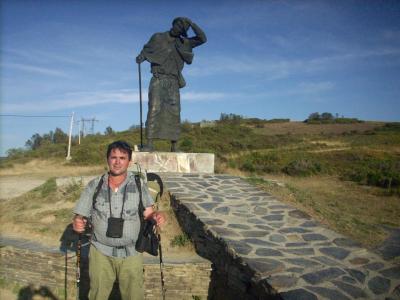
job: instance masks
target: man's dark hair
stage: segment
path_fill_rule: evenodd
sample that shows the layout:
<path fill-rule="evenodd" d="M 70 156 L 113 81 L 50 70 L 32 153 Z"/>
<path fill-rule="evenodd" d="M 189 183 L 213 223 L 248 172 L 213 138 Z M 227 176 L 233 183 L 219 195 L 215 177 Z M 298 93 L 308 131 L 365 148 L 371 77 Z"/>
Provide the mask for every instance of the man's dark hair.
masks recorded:
<path fill-rule="evenodd" d="M 106 158 L 108 159 L 110 154 L 113 149 L 119 149 L 120 151 L 124 151 L 128 153 L 128 157 L 130 161 L 131 160 L 132 154 L 132 149 L 130 145 L 130 144 L 125 141 L 121 140 L 117 140 L 119 141 L 114 141 L 113 143 L 109 144 L 107 150 L 107 154 Z"/>

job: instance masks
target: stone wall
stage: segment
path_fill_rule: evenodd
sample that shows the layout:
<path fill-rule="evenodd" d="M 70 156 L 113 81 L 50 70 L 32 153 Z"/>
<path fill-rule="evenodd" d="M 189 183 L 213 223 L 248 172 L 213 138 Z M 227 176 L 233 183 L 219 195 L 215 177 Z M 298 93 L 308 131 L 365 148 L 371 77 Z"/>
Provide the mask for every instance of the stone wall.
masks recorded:
<path fill-rule="evenodd" d="M 60 298 L 64 298 L 65 262 L 65 256 L 61 253 L 50 253 L 38 252 L 6 246 L 1 249 L 1 263 L 0 276 L 8 282 L 13 282 L 21 286 L 21 290 L 30 286 L 34 289 L 38 290 L 41 288 Z M 202 300 L 207 299 L 211 270 L 210 264 L 206 262 L 184 263 L 179 264 L 165 263 L 163 269 L 166 291 L 166 299 L 193 299 L 192 296 L 198 296 Z M 161 288 L 160 265 L 155 263 L 146 263 L 145 259 L 144 269 L 145 279 L 145 299 L 152 300 L 161 299 Z M 68 299 L 75 299 L 75 281 L 76 261 L 74 253 L 68 253 L 68 265 L 67 269 L 68 279 Z"/>
<path fill-rule="evenodd" d="M 257 276 L 253 270 L 246 264 L 242 262 L 241 258 L 234 253 L 230 252 L 226 244 L 223 240 L 216 237 L 210 231 L 206 230 L 204 224 L 179 201 L 175 196 L 171 195 L 171 204 L 176 214 L 181 227 L 189 234 L 199 255 L 213 261 L 213 268 L 209 292 L 209 299 L 227 300 L 232 299 L 252 300 L 259 299 L 282 299 L 274 289 L 263 280 L 258 280 Z"/>

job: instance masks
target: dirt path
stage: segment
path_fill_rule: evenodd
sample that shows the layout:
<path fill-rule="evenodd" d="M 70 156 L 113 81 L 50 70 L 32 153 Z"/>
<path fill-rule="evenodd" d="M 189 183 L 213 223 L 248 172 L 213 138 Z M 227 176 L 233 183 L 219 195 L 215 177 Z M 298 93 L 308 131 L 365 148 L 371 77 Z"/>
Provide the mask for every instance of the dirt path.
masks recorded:
<path fill-rule="evenodd" d="M 24 164 L 15 164 L 9 168 L 0 169 L 0 200 L 9 199 L 23 194 L 44 183 L 48 179 L 52 177 L 74 176 L 91 175 L 100 174 L 104 169 L 100 166 L 72 166 L 63 161 L 55 161 L 33 160 Z"/>
<path fill-rule="evenodd" d="M 19 196 L 43 184 L 47 180 L 43 179 L 29 177 L 13 176 L 0 176 L 0 200 L 8 199 Z"/>

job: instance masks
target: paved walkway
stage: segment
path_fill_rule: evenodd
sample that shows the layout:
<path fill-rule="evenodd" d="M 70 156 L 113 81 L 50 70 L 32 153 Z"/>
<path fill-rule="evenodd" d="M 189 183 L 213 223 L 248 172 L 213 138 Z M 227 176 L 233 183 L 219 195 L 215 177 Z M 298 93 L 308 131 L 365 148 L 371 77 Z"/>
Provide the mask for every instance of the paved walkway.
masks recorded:
<path fill-rule="evenodd" d="M 314 221 L 305 213 L 279 201 L 267 193 L 251 185 L 239 177 L 220 175 L 169 174 L 162 174 L 166 189 L 170 192 L 205 225 L 205 229 L 226 243 L 233 256 L 241 257 L 243 261 L 254 270 L 259 278 L 265 280 L 285 299 L 336 299 L 400 299 L 400 265 L 391 260 L 385 260 L 380 256 L 367 250 L 351 240 Z"/>

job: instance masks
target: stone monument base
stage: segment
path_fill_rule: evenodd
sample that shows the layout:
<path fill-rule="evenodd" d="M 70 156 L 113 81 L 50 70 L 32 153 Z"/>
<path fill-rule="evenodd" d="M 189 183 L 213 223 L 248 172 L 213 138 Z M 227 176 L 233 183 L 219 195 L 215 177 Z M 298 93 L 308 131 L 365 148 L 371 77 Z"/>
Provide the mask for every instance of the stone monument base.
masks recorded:
<path fill-rule="evenodd" d="M 191 173 L 214 174 L 214 154 L 210 153 L 191 153 L 169 152 L 133 152 L 131 161 L 140 165 L 141 169 L 149 172 L 153 172 L 157 173 L 161 172 L 182 173 Z M 132 164 L 130 170 L 136 171 L 136 166 Z"/>

